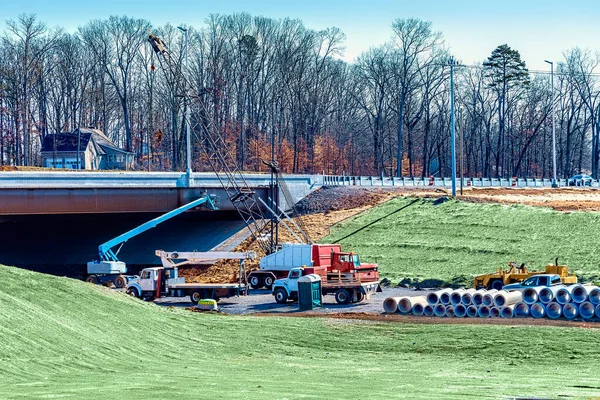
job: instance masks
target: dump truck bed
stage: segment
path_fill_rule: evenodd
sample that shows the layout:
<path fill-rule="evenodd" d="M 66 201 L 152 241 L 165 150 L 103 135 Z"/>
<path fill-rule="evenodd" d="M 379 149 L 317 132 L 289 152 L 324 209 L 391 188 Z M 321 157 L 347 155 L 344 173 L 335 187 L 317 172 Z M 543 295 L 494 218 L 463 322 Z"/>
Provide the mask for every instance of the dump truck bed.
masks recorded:
<path fill-rule="evenodd" d="M 237 283 L 179 283 L 177 284 L 169 285 L 169 289 L 182 289 L 186 290 L 195 289 L 230 289 L 245 288 L 246 285 L 243 284 L 241 285 Z"/>

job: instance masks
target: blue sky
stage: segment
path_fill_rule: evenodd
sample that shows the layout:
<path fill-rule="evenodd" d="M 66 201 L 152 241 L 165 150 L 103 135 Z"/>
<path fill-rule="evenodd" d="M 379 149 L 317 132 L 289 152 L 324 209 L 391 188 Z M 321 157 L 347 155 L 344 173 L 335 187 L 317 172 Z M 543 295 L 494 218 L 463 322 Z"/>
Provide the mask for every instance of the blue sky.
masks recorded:
<path fill-rule="evenodd" d="M 455 56 L 466 64 L 484 60 L 496 46 L 505 43 L 518 50 L 530 69 L 537 70 L 548 69 L 543 59 L 560 60 L 564 50 L 576 46 L 600 51 L 600 25 L 596 21 L 600 15 L 600 2 L 589 0 L 558 1 L 554 0 L 505 0 L 499 1 L 479 0 L 429 0 L 306 0 L 302 1 L 280 0 L 219 0 L 103 0 L 99 1 L 71 0 L 1 0 L 0 28 L 4 29 L 6 19 L 16 19 L 20 13 L 34 13 L 51 27 L 60 26 L 71 32 L 90 20 L 123 14 L 148 19 L 154 26 L 169 22 L 176 25 L 184 23 L 197 27 L 202 26 L 207 15 L 214 13 L 226 14 L 243 11 L 275 18 L 291 17 L 303 20 L 306 26 L 315 29 L 337 26 L 347 34 L 345 59 L 351 61 L 363 51 L 386 42 L 392 35 L 391 24 L 395 18 L 415 17 L 433 22 L 434 29 L 441 31 Z"/>

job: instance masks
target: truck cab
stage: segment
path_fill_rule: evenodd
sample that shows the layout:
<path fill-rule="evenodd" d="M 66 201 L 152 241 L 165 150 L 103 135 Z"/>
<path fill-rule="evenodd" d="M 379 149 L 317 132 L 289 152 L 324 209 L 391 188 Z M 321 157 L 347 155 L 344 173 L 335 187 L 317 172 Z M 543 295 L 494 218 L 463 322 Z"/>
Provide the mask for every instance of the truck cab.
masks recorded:
<path fill-rule="evenodd" d="M 504 286 L 504 290 L 510 291 L 513 290 L 524 290 L 528 288 L 535 287 L 548 287 L 553 286 L 562 285 L 562 283 L 560 275 L 554 274 L 541 274 L 537 275 L 534 275 L 526 279 L 521 282 L 509 284 Z"/>
<path fill-rule="evenodd" d="M 298 279 L 303 276 L 303 268 L 292 268 L 289 272 L 287 278 L 279 279 L 275 280 L 273 284 L 272 290 L 272 294 L 273 294 L 277 303 L 282 304 L 286 303 L 288 300 L 296 301 L 298 297 Z"/>
<path fill-rule="evenodd" d="M 356 279 L 363 281 L 379 281 L 378 264 L 361 264 L 358 254 L 352 252 L 348 253 L 342 252 L 333 252 L 331 258 L 331 264 L 329 277 L 334 279 L 339 278 L 343 280 Z"/>
<path fill-rule="evenodd" d="M 184 278 L 178 278 L 178 268 L 153 267 L 143 269 L 138 277 L 131 280 L 126 287 L 126 292 L 135 297 L 152 300 L 166 293 L 168 289 L 167 281 L 171 284 L 180 282 L 184 282 Z"/>

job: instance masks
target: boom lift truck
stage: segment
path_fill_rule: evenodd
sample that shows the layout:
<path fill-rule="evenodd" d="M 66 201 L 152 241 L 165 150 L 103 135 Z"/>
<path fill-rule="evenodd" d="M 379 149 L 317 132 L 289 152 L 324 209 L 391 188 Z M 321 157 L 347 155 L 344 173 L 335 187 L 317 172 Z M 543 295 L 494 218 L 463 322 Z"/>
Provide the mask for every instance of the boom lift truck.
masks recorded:
<path fill-rule="evenodd" d="M 159 224 L 195 207 L 201 206 L 211 210 L 218 210 L 218 208 L 215 195 L 205 195 L 200 198 L 164 214 L 141 225 L 110 240 L 102 244 L 98 248 L 98 259 L 91 261 L 87 263 L 87 271 L 88 275 L 85 281 L 96 284 L 112 281 L 117 288 L 125 288 L 128 282 L 137 277 L 132 275 L 127 275 L 127 268 L 125 263 L 119 260 L 117 255 L 126 241 L 150 229 L 155 227 Z M 112 249 L 119 246 L 114 252 Z"/>

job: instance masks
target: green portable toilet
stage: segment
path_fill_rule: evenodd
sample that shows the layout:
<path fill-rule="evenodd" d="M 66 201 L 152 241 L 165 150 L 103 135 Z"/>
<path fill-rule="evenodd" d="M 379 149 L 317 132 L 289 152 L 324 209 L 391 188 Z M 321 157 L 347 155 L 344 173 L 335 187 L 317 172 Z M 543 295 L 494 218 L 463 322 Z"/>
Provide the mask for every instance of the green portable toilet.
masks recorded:
<path fill-rule="evenodd" d="M 298 302 L 300 310 L 310 310 L 322 306 L 321 276 L 314 274 L 309 274 L 298 279 Z"/>

